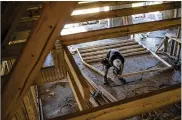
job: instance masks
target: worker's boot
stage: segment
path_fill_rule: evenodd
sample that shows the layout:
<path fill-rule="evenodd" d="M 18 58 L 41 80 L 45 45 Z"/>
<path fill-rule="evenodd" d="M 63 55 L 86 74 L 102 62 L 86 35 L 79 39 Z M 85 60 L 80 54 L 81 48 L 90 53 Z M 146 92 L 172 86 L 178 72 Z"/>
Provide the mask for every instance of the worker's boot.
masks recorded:
<path fill-rule="evenodd" d="M 121 78 L 117 78 L 124 84 L 128 83 L 126 81 L 122 76 Z"/>
<path fill-rule="evenodd" d="M 107 79 L 108 78 L 104 78 L 104 83 L 105 85 L 109 85 L 109 83 Z"/>

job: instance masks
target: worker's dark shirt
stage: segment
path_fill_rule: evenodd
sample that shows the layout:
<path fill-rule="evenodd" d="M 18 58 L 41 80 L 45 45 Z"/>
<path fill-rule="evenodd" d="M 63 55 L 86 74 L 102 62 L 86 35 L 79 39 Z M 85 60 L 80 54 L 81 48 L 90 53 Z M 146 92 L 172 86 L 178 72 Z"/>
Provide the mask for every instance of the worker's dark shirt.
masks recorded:
<path fill-rule="evenodd" d="M 118 50 L 110 50 L 107 54 L 107 58 L 109 62 L 109 63 L 111 66 L 109 67 L 113 66 L 113 61 L 116 59 L 120 59 L 123 65 L 125 61 L 124 58 Z"/>

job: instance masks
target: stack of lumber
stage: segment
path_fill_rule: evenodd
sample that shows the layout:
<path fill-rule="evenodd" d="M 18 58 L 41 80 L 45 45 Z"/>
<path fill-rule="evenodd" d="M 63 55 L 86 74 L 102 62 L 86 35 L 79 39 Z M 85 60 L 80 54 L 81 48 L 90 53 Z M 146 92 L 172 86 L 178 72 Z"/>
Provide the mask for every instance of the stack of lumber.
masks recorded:
<path fill-rule="evenodd" d="M 124 57 L 127 57 L 137 55 L 145 54 L 151 52 L 149 51 L 145 48 L 141 47 L 143 46 L 137 43 L 139 42 L 134 41 L 134 39 L 130 40 L 122 40 L 118 42 L 106 44 L 94 46 L 91 47 L 79 48 L 78 49 L 83 59 L 86 63 L 91 63 L 100 61 L 105 57 L 106 57 L 107 52 L 112 49 L 114 49 L 119 50 Z"/>

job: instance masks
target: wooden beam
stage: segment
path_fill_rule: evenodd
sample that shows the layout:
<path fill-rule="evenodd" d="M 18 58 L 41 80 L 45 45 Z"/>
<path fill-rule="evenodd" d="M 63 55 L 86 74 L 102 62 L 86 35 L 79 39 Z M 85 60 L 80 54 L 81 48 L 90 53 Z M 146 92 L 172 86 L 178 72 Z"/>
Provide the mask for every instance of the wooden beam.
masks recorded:
<path fill-rule="evenodd" d="M 90 97 L 89 92 L 89 87 L 84 76 L 82 74 L 79 68 L 73 58 L 67 47 L 65 45 L 64 50 L 64 54 L 65 60 L 67 64 L 69 69 L 73 76 L 77 86 L 78 86 L 79 90 L 81 94 L 84 99 L 85 100 L 89 100 Z"/>
<path fill-rule="evenodd" d="M 69 18 L 73 10 L 76 6 L 77 2 L 46 2 L 44 6 L 43 10 L 42 10 L 40 19 L 38 20 L 36 28 L 33 30 L 32 34 L 28 39 L 25 48 L 24 48 L 11 73 L 10 76 L 9 80 L 2 95 L 2 119 L 11 119 L 24 96 L 32 84 L 34 79 L 39 72 L 45 59 L 47 55 L 53 47 L 53 44 L 55 40 L 55 36 L 56 36 L 60 34 L 60 30 L 64 27 L 65 23 Z M 62 14 L 55 15 L 56 12 L 65 10 L 66 9 Z M 47 19 L 47 18 L 51 18 L 52 19 Z"/>
<path fill-rule="evenodd" d="M 73 75 L 72 75 L 70 70 L 67 74 L 67 77 L 70 84 L 70 86 L 72 90 L 74 96 L 79 108 L 81 111 L 84 110 L 88 109 L 89 108 L 85 101 L 84 100 L 81 94 L 77 85 L 76 86 L 76 81 L 74 79 Z"/>
<path fill-rule="evenodd" d="M 75 10 L 89 9 L 94 8 L 102 7 L 109 6 L 117 6 L 122 5 L 135 3 L 139 2 L 143 2 L 141 1 L 102 1 L 100 2 L 95 2 L 81 3 L 78 4 Z"/>
<path fill-rule="evenodd" d="M 181 18 L 175 18 L 173 19 L 163 20 L 151 22 L 142 23 L 129 25 L 116 27 L 112 28 L 109 28 L 101 30 L 97 30 L 86 32 L 69 35 L 66 35 L 58 37 L 58 39 L 62 40 L 62 43 L 66 45 L 70 45 L 93 41 L 100 40 L 108 38 L 114 38 L 119 37 L 126 36 L 130 34 L 145 32 L 153 31 L 158 30 L 159 30 L 176 27 L 181 25 Z"/>
<path fill-rule="evenodd" d="M 142 71 L 137 72 L 127 73 L 122 75 L 118 75 L 118 77 L 130 77 L 140 74 L 144 74 L 152 72 L 160 72 L 172 69 L 172 67 L 163 67 L 161 68 L 156 68 Z"/>
<path fill-rule="evenodd" d="M 161 108 L 171 104 L 173 104 L 181 100 L 181 84 L 177 84 L 170 87 L 155 91 L 147 93 L 147 94 L 140 95 L 122 100 L 112 103 L 101 106 L 84 111 L 80 112 L 78 112 L 62 116 L 50 119 L 48 120 L 60 120 L 64 119 L 75 120 L 86 120 L 91 119 L 104 120 L 123 119 L 129 118 L 135 116 Z"/>
<path fill-rule="evenodd" d="M 170 39 L 172 39 L 182 44 L 182 41 L 178 38 L 176 38 L 176 37 L 169 34 L 164 35 Z"/>
<path fill-rule="evenodd" d="M 180 2 L 172 2 L 168 3 L 159 4 L 155 5 L 143 6 L 132 8 L 128 8 L 116 10 L 106 11 L 101 12 L 93 13 L 78 15 L 73 15 L 68 23 L 75 23 L 89 21 L 104 19 L 109 18 L 119 17 L 128 16 L 136 14 L 140 14 L 145 13 L 158 11 L 169 10 L 174 9 L 181 8 L 181 6 Z M 90 4 L 94 4 L 92 3 L 87 3 Z M 105 2 L 100 2 L 103 3 Z"/>
<path fill-rule="evenodd" d="M 172 67 L 172 65 L 171 65 L 159 56 L 148 48 L 143 44 L 140 42 L 138 42 L 138 43 L 148 50 L 149 52 L 150 50 L 150 52 L 153 56 L 164 64 L 168 67 Z"/>

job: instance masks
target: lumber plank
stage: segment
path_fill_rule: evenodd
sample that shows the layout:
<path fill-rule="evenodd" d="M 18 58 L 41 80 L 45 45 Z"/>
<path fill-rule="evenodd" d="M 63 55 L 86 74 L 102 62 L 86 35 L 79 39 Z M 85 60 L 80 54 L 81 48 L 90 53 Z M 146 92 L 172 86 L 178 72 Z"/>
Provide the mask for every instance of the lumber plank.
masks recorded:
<path fill-rule="evenodd" d="M 82 53 L 82 57 L 93 55 L 101 54 L 106 53 L 109 51 L 107 50 L 114 49 L 112 48 L 111 48 L 104 50 L 99 50 L 98 52 L 98 50 L 94 52 Z M 139 49 L 143 47 L 140 45 L 129 45 L 131 46 L 126 46 L 118 48 L 117 48 L 113 48 L 116 49 L 122 51 L 129 49 Z"/>
<path fill-rule="evenodd" d="M 129 4 L 136 3 L 140 1 L 102 1 L 100 2 L 95 2 L 81 3 L 78 4 L 75 10 L 89 9 L 94 8 L 108 6 L 115 6 Z"/>
<path fill-rule="evenodd" d="M 84 99 L 81 94 L 77 85 L 76 86 L 76 81 L 75 83 L 74 78 L 70 71 L 68 71 L 67 76 L 68 80 L 70 84 L 70 86 L 72 90 L 74 96 L 79 108 L 81 111 L 84 110 L 88 109 L 89 108 L 85 101 L 84 100 Z"/>
<path fill-rule="evenodd" d="M 109 18 L 121 17 L 128 16 L 136 14 L 148 13 L 149 12 L 161 11 L 174 9 L 181 8 L 180 2 L 171 2 L 169 3 L 158 4 L 156 5 L 142 6 L 133 8 L 129 8 L 121 9 L 117 10 L 105 11 L 94 13 L 85 14 L 79 15 L 73 15 L 68 23 L 75 23 L 89 21 L 104 19 Z"/>
<path fill-rule="evenodd" d="M 108 38 L 112 38 L 125 36 L 136 33 L 147 32 L 151 31 L 160 30 L 168 28 L 171 28 L 182 25 L 181 24 L 181 18 L 176 18 L 172 19 L 162 20 L 151 22 L 141 23 L 129 25 L 122 26 L 111 28 L 109 28 L 101 30 L 97 30 L 86 32 L 73 34 L 69 35 L 59 36 L 58 39 L 62 40 L 62 43 L 66 45 L 70 45 L 82 43 L 88 42 L 105 39 Z"/>
<path fill-rule="evenodd" d="M 99 88 L 102 92 L 103 93 L 106 95 L 108 95 L 107 99 L 108 98 L 111 98 L 108 100 L 111 100 L 111 102 L 115 102 L 119 100 L 116 98 L 111 94 L 104 88 L 100 85 L 98 86 Z"/>
<path fill-rule="evenodd" d="M 118 47 L 127 46 L 131 45 L 135 45 L 138 43 L 136 42 L 130 42 L 126 43 L 120 43 L 106 46 L 100 47 L 96 48 L 98 47 L 89 49 L 81 50 L 79 49 L 81 53 L 89 52 L 93 52 L 94 50 L 94 52 L 102 50 L 107 49 Z"/>
<path fill-rule="evenodd" d="M 156 50 L 155 54 L 156 53 L 157 53 L 164 43 L 165 39 L 166 41 L 166 35 Z"/>
<path fill-rule="evenodd" d="M 169 67 L 171 67 L 173 66 L 168 63 L 163 59 L 155 53 L 148 48 L 143 44 L 139 42 L 138 43 L 148 50 L 153 56 L 164 64 Z"/>
<path fill-rule="evenodd" d="M 123 53 L 123 55 L 128 53 L 137 52 L 143 51 L 147 49 L 145 48 L 138 48 L 134 49 L 130 48 L 120 49 L 115 48 L 117 49 L 115 50 L 119 50 L 122 55 Z M 86 58 L 84 55 L 83 60 L 85 60 L 94 59 L 102 57 L 102 58 L 107 56 L 107 52 L 110 50 L 106 50 L 105 52 L 104 50 L 102 54 L 102 51 L 99 55 L 97 54 L 91 54 L 90 56 L 86 56 Z"/>
<path fill-rule="evenodd" d="M 3 93 L 2 94 L 2 119 L 11 119 L 16 111 L 16 109 L 19 105 L 21 100 L 24 96 L 32 84 L 34 79 L 39 72 L 45 59 L 47 55 L 53 47 L 53 44 L 55 40 L 55 36 L 59 35 L 60 34 L 60 30 L 64 27 L 65 22 L 70 18 L 71 13 L 76 6 L 77 2 L 46 2 L 44 6 L 43 10 L 42 10 L 40 19 L 37 21 L 37 25 L 36 27 L 31 34 L 32 35 L 28 38 L 27 43 L 16 63 L 11 73 L 10 77 Z M 67 9 L 64 13 L 56 15 L 54 14 L 58 11 L 61 11 Z M 53 18 L 51 19 L 44 19 L 46 18 Z"/>
<path fill-rule="evenodd" d="M 133 39 L 129 39 L 127 40 L 121 40 L 118 42 L 113 42 L 115 43 L 111 42 L 113 43 L 107 43 L 99 45 L 90 46 L 88 47 L 83 47 L 77 49 L 82 50 L 94 48 L 98 48 L 110 45 L 120 44 L 121 43 L 132 42 L 136 41 Z"/>
<path fill-rule="evenodd" d="M 101 75 L 102 76 L 106 75 L 102 72 L 98 70 L 94 67 L 86 63 L 83 59 L 78 49 L 77 48 L 77 52 L 81 60 L 84 65 L 92 70 L 97 73 Z M 111 80 L 113 79 L 108 75 L 107 77 Z M 87 80 L 88 82 L 88 79 Z"/>
<path fill-rule="evenodd" d="M 164 35 L 170 39 L 177 41 L 177 42 L 182 43 L 182 41 L 178 38 L 176 38 L 176 37 L 169 34 Z"/>
<path fill-rule="evenodd" d="M 140 74 L 144 74 L 152 72 L 160 72 L 172 69 L 172 67 L 165 67 L 161 68 L 157 68 L 146 70 L 141 71 L 137 72 L 128 73 L 120 75 L 117 76 L 119 77 L 130 77 Z"/>
<path fill-rule="evenodd" d="M 125 54 L 123 54 L 124 57 L 135 56 L 136 55 L 147 54 L 151 52 L 147 50 L 143 50 L 145 51 L 133 52 Z M 86 63 L 90 63 L 97 62 L 101 61 L 105 56 L 101 57 L 100 57 L 96 59 L 93 59 L 85 60 Z M 83 58 L 83 60 L 84 60 L 84 59 Z"/>
<path fill-rule="evenodd" d="M 89 92 L 89 87 L 84 76 L 82 74 L 79 68 L 73 58 L 71 54 L 66 46 L 63 47 L 64 51 L 64 57 L 69 69 L 73 76 L 77 86 L 78 86 L 79 90 L 81 94 L 84 99 L 85 100 L 89 100 L 90 97 Z"/>
<path fill-rule="evenodd" d="M 147 93 L 147 94 L 140 95 L 122 100 L 116 101 L 118 102 L 111 103 L 84 111 L 80 112 L 78 112 L 62 116 L 50 119 L 51 120 L 59 120 L 63 119 L 76 120 L 86 120 L 91 119 L 102 120 L 100 119 L 107 120 L 120 119 L 124 119 L 139 115 L 140 114 L 148 112 L 164 107 L 168 105 L 173 104 L 181 100 L 181 84 L 177 84 L 170 87 L 155 91 Z"/>

